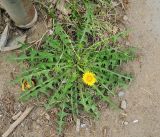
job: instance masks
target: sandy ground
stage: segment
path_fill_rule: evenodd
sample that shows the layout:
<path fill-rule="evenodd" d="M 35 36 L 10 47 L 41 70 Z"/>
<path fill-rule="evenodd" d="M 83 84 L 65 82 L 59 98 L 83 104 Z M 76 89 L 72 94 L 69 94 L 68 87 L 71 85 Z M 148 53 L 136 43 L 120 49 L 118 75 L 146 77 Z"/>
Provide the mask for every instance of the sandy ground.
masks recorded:
<path fill-rule="evenodd" d="M 94 124 L 91 122 L 91 127 L 83 128 L 79 136 L 75 132 L 75 128 L 70 129 L 66 131 L 65 137 L 115 137 L 160 137 L 160 111 L 159 107 L 160 103 L 159 96 L 160 98 L 160 60 L 160 45 L 159 47 L 160 42 L 159 38 L 160 34 L 160 0 L 130 0 L 129 6 L 127 14 L 128 18 L 127 24 L 130 29 L 131 27 L 133 31 L 130 35 L 129 40 L 132 46 L 137 47 L 139 52 L 141 56 L 140 59 L 130 64 L 130 68 L 134 70 L 133 71 L 135 75 L 135 79 L 131 85 L 126 92 L 125 96 L 126 97 L 122 98 L 127 100 L 127 109 L 124 111 L 113 110 L 107 109 L 104 112 L 103 110 L 101 119 Z M 14 72 L 14 65 L 7 64 L 2 57 L 5 55 L 0 55 L 0 96 L 9 90 L 12 94 L 16 94 L 16 88 L 11 88 L 7 83 L 11 79 L 10 72 Z M 30 120 L 30 121 L 34 123 L 31 124 L 32 130 L 26 129 L 23 123 L 16 130 L 27 132 L 22 135 L 16 133 L 10 136 L 13 137 L 45 137 L 45 134 L 40 132 L 41 126 L 35 125 L 34 121 Z M 0 136 L 8 127 L 10 121 L 8 121 L 5 126 L 0 124 Z M 30 116 L 33 120 L 36 117 L 32 115 Z M 46 134 L 50 130 L 46 129 Z M 27 134 L 28 131 L 32 131 L 33 132 Z M 37 109 L 33 112 L 36 113 Z M 29 121 L 27 118 L 26 121 Z M 0 121 L 2 116 L 1 115 Z M 47 137 L 51 136 L 46 136 Z"/>

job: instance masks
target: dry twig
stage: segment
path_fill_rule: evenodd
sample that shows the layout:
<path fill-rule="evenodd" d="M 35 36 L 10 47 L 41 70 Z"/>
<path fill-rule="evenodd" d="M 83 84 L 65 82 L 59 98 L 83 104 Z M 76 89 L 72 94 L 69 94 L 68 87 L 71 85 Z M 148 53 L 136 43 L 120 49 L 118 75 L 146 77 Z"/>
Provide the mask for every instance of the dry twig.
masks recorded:
<path fill-rule="evenodd" d="M 14 120 L 16 120 L 21 116 L 22 112 L 21 110 L 20 112 L 19 112 L 11 118 Z"/>
<path fill-rule="evenodd" d="M 1 136 L 3 137 L 8 137 L 19 124 L 27 117 L 29 113 L 33 110 L 34 106 L 33 106 L 26 108 L 26 109 L 22 114 L 14 123 L 10 125 L 9 129 Z"/>

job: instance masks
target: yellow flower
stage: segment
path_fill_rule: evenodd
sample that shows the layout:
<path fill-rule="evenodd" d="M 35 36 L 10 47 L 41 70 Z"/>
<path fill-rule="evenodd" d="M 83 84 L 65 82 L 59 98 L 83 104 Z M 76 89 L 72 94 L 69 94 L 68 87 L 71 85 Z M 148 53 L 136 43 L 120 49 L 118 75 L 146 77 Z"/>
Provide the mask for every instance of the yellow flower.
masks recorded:
<path fill-rule="evenodd" d="M 25 80 L 23 80 L 22 83 L 21 87 L 22 91 L 26 91 L 24 90 L 29 89 L 31 88 L 31 85 Z"/>
<path fill-rule="evenodd" d="M 93 86 L 97 80 L 96 81 L 95 74 L 89 71 L 88 71 L 83 74 L 83 78 L 82 79 L 84 83 L 90 86 Z"/>

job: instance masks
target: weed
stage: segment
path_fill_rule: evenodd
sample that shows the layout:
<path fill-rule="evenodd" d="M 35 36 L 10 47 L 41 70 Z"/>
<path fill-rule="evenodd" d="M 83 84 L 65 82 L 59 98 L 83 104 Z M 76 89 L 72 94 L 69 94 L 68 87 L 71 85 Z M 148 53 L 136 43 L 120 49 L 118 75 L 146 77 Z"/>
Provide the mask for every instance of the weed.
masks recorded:
<path fill-rule="evenodd" d="M 37 99 L 43 95 L 47 98 L 47 102 L 45 105 L 46 109 L 50 109 L 54 107 L 58 108 L 57 120 L 58 134 L 62 133 L 65 123 L 65 117 L 71 114 L 75 120 L 83 112 L 85 112 L 93 117 L 99 118 L 99 113 L 98 102 L 103 101 L 114 107 L 115 105 L 109 96 L 115 95 L 115 89 L 119 87 L 123 88 L 132 80 L 131 75 L 120 72 L 119 66 L 134 58 L 134 53 L 132 48 L 120 48 L 117 44 L 118 39 L 125 36 L 126 32 L 120 32 L 114 35 L 109 35 L 108 37 L 104 37 L 104 32 L 108 30 L 98 18 L 95 12 L 96 3 L 85 1 L 71 2 L 70 7 L 73 11 L 68 19 L 71 25 L 55 19 L 54 30 L 53 35 L 45 37 L 41 46 L 41 48 L 37 49 L 33 47 L 29 48 L 24 48 L 29 45 L 25 44 L 19 56 L 15 58 L 18 62 L 26 62 L 29 66 L 16 78 L 16 82 L 23 84 L 24 80 L 28 82 L 29 87 L 22 93 L 20 98 L 23 102 L 33 98 Z M 85 79 L 90 80 L 91 76 L 94 77 L 94 81 L 88 84 L 82 80 L 83 77 L 86 72 L 93 75 L 91 75 Z M 103 6 L 107 1 L 101 0 Z M 108 0 L 107 4 L 110 4 L 110 0 Z M 81 3 L 81 7 L 79 7 L 78 3 Z"/>

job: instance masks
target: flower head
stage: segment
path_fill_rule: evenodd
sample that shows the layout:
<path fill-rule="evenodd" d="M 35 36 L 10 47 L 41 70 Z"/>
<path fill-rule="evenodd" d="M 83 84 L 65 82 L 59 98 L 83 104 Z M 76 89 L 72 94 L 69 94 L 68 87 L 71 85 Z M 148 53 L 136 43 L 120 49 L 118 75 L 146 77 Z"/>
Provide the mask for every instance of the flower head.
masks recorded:
<path fill-rule="evenodd" d="M 25 80 L 23 80 L 22 83 L 21 87 L 22 91 L 26 91 L 24 90 L 29 89 L 31 88 L 31 85 Z"/>
<path fill-rule="evenodd" d="M 88 71 L 83 74 L 83 78 L 82 79 L 84 83 L 90 86 L 93 86 L 97 80 L 96 81 L 95 74 L 89 71 Z"/>

